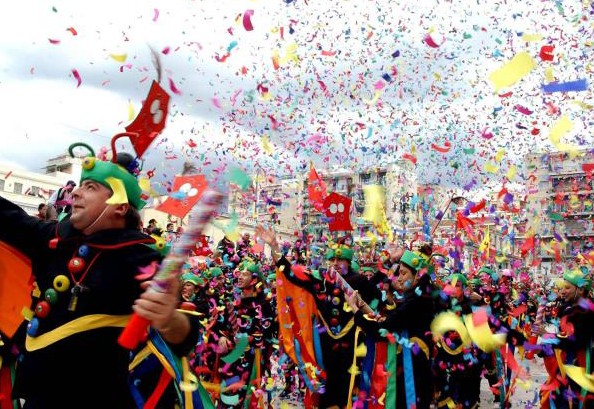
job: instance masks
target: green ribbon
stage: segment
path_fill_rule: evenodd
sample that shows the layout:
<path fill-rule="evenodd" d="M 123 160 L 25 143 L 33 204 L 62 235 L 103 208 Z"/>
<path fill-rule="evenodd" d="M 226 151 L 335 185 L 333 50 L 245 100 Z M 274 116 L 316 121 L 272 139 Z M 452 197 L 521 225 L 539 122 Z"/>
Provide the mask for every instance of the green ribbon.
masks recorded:
<path fill-rule="evenodd" d="M 388 377 L 386 389 L 385 402 L 385 409 L 396 409 L 396 386 L 397 378 L 396 380 L 397 368 L 397 343 L 388 343 L 387 350 L 387 356 L 386 369 L 388 373 Z"/>
<path fill-rule="evenodd" d="M 236 345 L 230 353 L 225 356 L 221 358 L 224 363 L 230 364 L 238 360 L 243 354 L 249 342 L 247 334 L 240 334 L 237 339 Z"/>

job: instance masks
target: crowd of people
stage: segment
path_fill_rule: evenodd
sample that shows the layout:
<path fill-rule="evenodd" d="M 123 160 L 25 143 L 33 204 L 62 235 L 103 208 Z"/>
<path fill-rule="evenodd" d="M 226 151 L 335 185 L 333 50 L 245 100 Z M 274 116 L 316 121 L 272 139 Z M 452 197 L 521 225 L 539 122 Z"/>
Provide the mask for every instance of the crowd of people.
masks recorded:
<path fill-rule="evenodd" d="M 426 243 L 413 251 L 389 245 L 372 251 L 343 237 L 330 242 L 323 248 L 301 241 L 279 244 L 272 230 L 259 225 L 255 232 L 259 242 L 270 245 L 271 257 L 265 256 L 261 245 L 244 235 L 236 244 L 224 237 L 211 254 L 189 257 L 183 277 L 183 308 L 195 311 L 203 322 L 199 344 L 191 355 L 191 362 L 196 374 L 210 389 L 212 399 L 222 407 L 260 407 L 288 394 L 294 396 L 307 407 L 333 408 L 356 407 L 477 408 L 480 404 L 480 385 L 483 378 L 487 380 L 497 407 L 510 407 L 514 390 L 530 381 L 522 362 L 526 359 L 543 358 L 549 377 L 540 388 L 539 400 L 533 406 L 560 408 L 594 407 L 592 388 L 584 387 L 582 378 L 567 375 L 566 367 L 580 367 L 590 374 L 594 304 L 590 301 L 591 273 L 589 265 L 578 265 L 549 282 L 533 277 L 527 268 L 507 269 L 487 265 L 473 266 L 470 271 L 449 270 L 449 264 L 436 248 Z M 314 308 L 309 310 L 294 288 L 299 288 L 309 295 Z M 225 363 L 220 360 L 238 348 L 237 360 Z M 290 322 L 281 319 L 288 310 Z M 309 335 L 304 329 L 309 320 Z M 288 359 L 289 351 L 296 359 Z"/>
<path fill-rule="evenodd" d="M 483 263 L 456 263 L 456 248 L 438 248 L 428 241 L 412 249 L 389 243 L 356 244 L 350 236 L 336 236 L 324 243 L 313 243 L 306 237 L 279 243 L 273 228 L 257 225 L 254 237 L 245 232 L 236 242 L 226 236 L 215 245 L 202 235 L 188 254 L 178 279 L 172 279 L 160 293 L 149 288 L 159 262 L 184 234 L 168 225 L 165 232 L 152 221 L 142 230 L 138 211 L 144 204 L 134 181 L 121 168 L 133 166 L 123 158 L 124 166 L 98 160 L 84 168 L 80 184 L 67 184 L 70 202 L 61 202 L 63 219 L 41 217 L 56 205 L 40 206 L 38 217 L 28 216 L 10 201 L 0 198 L 1 239 L 31 258 L 35 282 L 31 317 L 9 343 L 3 341 L 5 362 L 14 362 L 17 369 L 13 395 L 27 408 L 62 407 L 173 407 L 173 401 L 193 401 L 189 395 L 199 394 L 202 407 L 274 407 L 284 400 L 296 401 L 308 408 L 479 408 L 482 379 L 487 380 L 497 407 L 508 408 L 515 390 L 531 381 L 522 360 L 541 358 L 548 374 L 534 405 L 546 408 L 594 408 L 591 360 L 593 335 L 592 266 L 583 258 L 554 279 L 545 280 L 521 265 L 508 268 Z M 162 349 L 184 358 L 184 370 L 172 385 L 166 370 L 160 376 L 153 367 L 167 364 L 156 357 L 148 368 L 137 363 L 142 352 L 131 353 L 117 345 L 117 337 L 132 312 L 142 315 L 152 325 L 148 340 L 154 355 L 163 357 Z M 123 181 L 126 197 L 114 198 L 113 176 Z M 157 237 L 166 244 L 155 247 Z"/>

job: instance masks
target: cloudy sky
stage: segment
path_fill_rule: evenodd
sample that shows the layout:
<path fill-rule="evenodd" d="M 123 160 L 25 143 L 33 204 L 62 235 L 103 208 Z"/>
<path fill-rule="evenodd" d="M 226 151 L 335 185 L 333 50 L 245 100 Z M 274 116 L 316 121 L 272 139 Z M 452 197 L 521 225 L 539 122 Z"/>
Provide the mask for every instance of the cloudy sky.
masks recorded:
<path fill-rule="evenodd" d="M 149 46 L 158 52 L 162 67 L 161 84 L 172 96 L 167 127 L 148 154 L 146 169 L 155 168 L 162 181 L 179 172 L 182 160 L 190 160 L 213 179 L 224 180 L 230 165 L 250 171 L 257 168 L 271 175 L 290 175 L 305 169 L 311 160 L 319 167 L 373 168 L 399 159 L 416 161 L 420 180 L 469 188 L 506 177 L 519 183 L 528 170 L 521 168 L 523 154 L 555 149 L 549 130 L 564 117 L 570 120 L 571 128 L 561 135 L 563 146 L 592 147 L 594 118 L 592 88 L 594 76 L 594 7 L 591 1 L 506 0 L 398 1 L 311 0 L 125 1 L 69 1 L 21 0 L 4 7 L 0 20 L 0 102 L 3 114 L 3 133 L 0 163 L 39 171 L 48 158 L 63 153 L 70 143 L 84 141 L 96 148 L 108 145 L 113 134 L 121 132 L 139 110 L 153 79 L 157 78 Z M 524 51 L 535 63 L 531 71 L 506 87 L 497 90 L 488 77 Z M 545 93 L 542 84 L 586 80 L 586 91 Z"/>

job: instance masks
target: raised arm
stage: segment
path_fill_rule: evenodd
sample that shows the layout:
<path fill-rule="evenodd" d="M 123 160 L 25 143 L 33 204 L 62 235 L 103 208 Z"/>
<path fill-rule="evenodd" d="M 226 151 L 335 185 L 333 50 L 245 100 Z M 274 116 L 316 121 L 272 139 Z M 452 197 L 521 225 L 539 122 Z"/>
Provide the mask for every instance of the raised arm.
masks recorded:
<path fill-rule="evenodd" d="M 15 204 L 0 196 L 0 241 L 4 241 L 17 249 L 30 258 L 39 255 L 39 248 L 47 249 L 49 240 L 55 235 L 56 222 L 46 222 L 42 221 L 36 217 L 28 215 L 24 210 Z"/>
<path fill-rule="evenodd" d="M 261 225 L 257 225 L 255 229 L 255 233 L 257 237 L 261 238 L 264 242 L 270 246 L 273 260 L 276 263 L 280 258 L 282 254 L 281 253 L 276 236 L 276 234 L 272 228 L 266 228 Z"/>

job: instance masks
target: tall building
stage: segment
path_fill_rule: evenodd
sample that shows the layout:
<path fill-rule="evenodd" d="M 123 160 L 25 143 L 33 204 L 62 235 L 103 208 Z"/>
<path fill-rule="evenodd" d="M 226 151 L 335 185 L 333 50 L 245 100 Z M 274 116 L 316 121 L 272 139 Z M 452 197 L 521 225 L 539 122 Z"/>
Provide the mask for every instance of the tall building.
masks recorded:
<path fill-rule="evenodd" d="M 354 229 L 351 234 L 356 241 L 366 241 L 370 240 L 368 233 L 373 231 L 372 223 L 362 219 L 365 208 L 365 186 L 376 185 L 384 187 L 385 200 L 383 204 L 388 223 L 397 235 L 406 235 L 407 228 L 416 221 L 416 209 L 412 199 L 416 194 L 417 185 L 415 169 L 407 161 L 399 161 L 382 168 L 371 168 L 355 171 L 338 167 L 318 170 L 318 174 L 327 186 L 328 193 L 333 192 L 351 199 L 350 219 Z M 326 215 L 313 209 L 308 198 L 308 180 L 306 175 L 302 181 L 301 199 L 302 207 L 301 224 L 304 234 L 308 234 L 315 241 L 320 241 L 329 233 L 328 222 Z M 342 236 L 343 232 L 338 232 L 334 234 Z"/>
<path fill-rule="evenodd" d="M 527 187 L 529 193 L 527 207 L 529 220 L 527 227 L 535 232 L 536 255 L 540 260 L 541 273 L 556 276 L 574 261 L 579 253 L 587 253 L 594 250 L 594 223 L 592 219 L 594 215 L 594 151 L 582 150 L 576 158 L 562 152 L 527 155 L 526 160 L 529 172 Z"/>
<path fill-rule="evenodd" d="M 297 179 L 277 179 L 257 174 L 252 177 L 252 186 L 247 191 L 243 191 L 237 187 L 231 186 L 229 192 L 227 211 L 228 215 L 237 215 L 240 223 L 252 230 L 258 224 L 267 224 L 273 227 L 278 234 L 285 238 L 294 237 L 300 230 L 300 221 L 299 214 L 301 210 L 300 201 L 300 190 L 301 182 Z"/>

